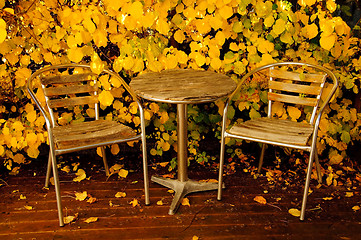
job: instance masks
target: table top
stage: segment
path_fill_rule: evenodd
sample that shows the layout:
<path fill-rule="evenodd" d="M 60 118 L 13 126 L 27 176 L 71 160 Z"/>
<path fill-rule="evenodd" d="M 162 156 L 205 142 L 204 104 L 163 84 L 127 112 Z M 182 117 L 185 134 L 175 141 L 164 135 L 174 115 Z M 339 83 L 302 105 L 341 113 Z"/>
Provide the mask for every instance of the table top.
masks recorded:
<path fill-rule="evenodd" d="M 231 78 L 223 74 L 204 70 L 184 69 L 173 69 L 171 70 L 166 70 L 159 72 L 150 72 L 142 74 L 131 80 L 130 86 L 137 95 L 145 99 L 154 101 L 170 103 L 196 103 L 211 102 L 223 97 L 227 96 L 235 90 L 236 84 Z"/>

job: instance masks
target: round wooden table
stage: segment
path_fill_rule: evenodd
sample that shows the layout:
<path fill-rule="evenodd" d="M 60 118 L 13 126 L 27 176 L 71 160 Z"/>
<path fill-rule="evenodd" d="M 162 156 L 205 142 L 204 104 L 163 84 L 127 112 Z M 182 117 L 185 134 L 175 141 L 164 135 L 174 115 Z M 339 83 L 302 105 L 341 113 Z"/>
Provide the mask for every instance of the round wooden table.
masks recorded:
<path fill-rule="evenodd" d="M 235 90 L 237 84 L 229 77 L 219 73 L 208 71 L 189 69 L 175 69 L 173 70 L 167 70 L 160 72 L 150 72 L 142 74 L 131 80 L 130 86 L 135 93 L 140 97 L 148 100 L 167 103 L 177 104 L 177 117 L 178 121 L 177 125 L 178 139 L 177 143 L 178 145 L 177 159 L 178 169 L 178 179 L 170 179 L 156 176 L 152 176 L 152 181 L 172 189 L 176 192 L 168 213 L 172 216 L 177 209 L 183 197 L 190 193 L 211 190 L 216 190 L 218 187 L 217 183 L 202 183 L 188 179 L 187 170 L 187 104 L 197 104 L 211 102 L 227 96 Z"/>

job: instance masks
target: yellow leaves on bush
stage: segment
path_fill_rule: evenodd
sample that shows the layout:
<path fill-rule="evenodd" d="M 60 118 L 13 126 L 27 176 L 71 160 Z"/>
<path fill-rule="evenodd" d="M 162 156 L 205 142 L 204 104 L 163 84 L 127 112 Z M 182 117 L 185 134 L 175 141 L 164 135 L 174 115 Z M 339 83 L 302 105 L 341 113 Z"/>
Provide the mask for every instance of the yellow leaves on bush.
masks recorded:
<path fill-rule="evenodd" d="M 327 50 L 331 50 L 331 48 L 335 45 L 336 39 L 336 35 L 334 34 L 328 35 L 328 36 L 324 34 L 321 34 L 320 43 L 321 47 Z"/>
<path fill-rule="evenodd" d="M 318 29 L 317 25 L 314 23 L 313 23 L 310 25 L 305 26 L 303 30 L 302 31 L 303 34 L 306 38 L 311 39 L 312 39 L 317 36 L 319 32 Z"/>
<path fill-rule="evenodd" d="M 31 75 L 31 70 L 27 68 L 20 68 L 16 71 L 15 76 L 15 86 L 16 88 L 25 86 L 27 80 Z"/>
<path fill-rule="evenodd" d="M 5 40 L 7 36 L 6 23 L 1 17 L 0 19 L 0 43 L 4 42 L 4 40 Z"/>
<path fill-rule="evenodd" d="M 174 35 L 174 39 L 179 43 L 183 43 L 183 42 L 185 39 L 184 31 L 180 30 L 177 30 Z"/>
<path fill-rule="evenodd" d="M 231 6 L 225 5 L 223 7 L 219 9 L 219 13 L 222 18 L 226 20 L 232 16 L 233 14 L 233 8 Z"/>
<path fill-rule="evenodd" d="M 337 8 L 337 5 L 334 0 L 327 0 L 326 4 L 326 8 L 331 12 L 329 13 L 333 13 Z"/>
<path fill-rule="evenodd" d="M 170 30 L 170 26 L 168 22 L 167 23 L 166 19 L 158 19 L 156 22 L 156 30 L 161 34 L 162 34 L 166 36 L 169 34 Z"/>
<path fill-rule="evenodd" d="M 290 116 L 292 121 L 295 121 L 300 118 L 301 114 L 301 111 L 299 110 L 300 109 L 292 106 L 288 106 L 287 109 L 287 111 L 289 115 Z"/>
<path fill-rule="evenodd" d="M 275 20 L 273 16 L 271 15 L 267 16 L 264 20 L 264 25 L 268 28 L 272 27 L 275 22 Z"/>
<path fill-rule="evenodd" d="M 111 106 L 114 100 L 114 98 L 110 91 L 105 90 L 101 92 L 98 97 L 100 103 L 105 106 Z"/>
<path fill-rule="evenodd" d="M 301 6 L 305 7 L 307 6 L 311 6 L 315 4 L 316 2 L 316 0 L 298 0 L 298 2 Z"/>

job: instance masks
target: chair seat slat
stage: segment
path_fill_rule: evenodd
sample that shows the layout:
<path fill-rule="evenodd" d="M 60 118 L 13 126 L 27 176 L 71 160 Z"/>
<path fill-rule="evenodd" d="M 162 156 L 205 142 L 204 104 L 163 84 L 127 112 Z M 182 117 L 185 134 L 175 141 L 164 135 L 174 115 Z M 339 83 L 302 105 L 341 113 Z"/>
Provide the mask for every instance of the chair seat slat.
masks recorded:
<path fill-rule="evenodd" d="M 80 105 L 94 104 L 99 102 L 97 96 L 86 96 L 84 97 L 69 98 L 61 99 L 53 99 L 48 101 L 48 103 L 49 107 L 53 108 L 66 107 Z"/>
<path fill-rule="evenodd" d="M 296 104 L 304 105 L 309 106 L 316 106 L 316 105 L 318 101 L 316 98 L 303 97 L 299 96 L 288 95 L 279 93 L 269 92 L 268 94 L 268 98 L 269 100 L 282 102 Z"/>
<path fill-rule="evenodd" d="M 69 83 L 85 81 L 90 81 L 95 80 L 91 77 L 97 75 L 89 71 L 89 73 L 85 73 L 68 75 L 62 75 L 50 76 L 46 76 L 41 78 L 41 82 L 43 85 L 54 84 L 58 84 Z"/>
<path fill-rule="evenodd" d="M 270 75 L 270 77 L 281 79 L 285 79 L 297 81 L 310 82 L 320 83 L 324 82 L 327 75 L 325 74 L 321 74 L 311 73 L 313 74 L 307 73 L 301 74 L 297 72 L 293 72 L 277 69 L 270 69 L 269 73 Z"/>
<path fill-rule="evenodd" d="M 319 86 L 302 85 L 298 84 L 281 82 L 277 81 L 270 81 L 269 84 L 269 88 L 275 90 L 285 91 L 289 92 L 300 93 L 305 94 L 316 95 L 320 94 L 321 90 L 321 87 Z"/>
<path fill-rule="evenodd" d="M 284 120 L 264 118 L 260 118 L 258 119 L 250 120 L 243 123 L 233 125 L 231 129 L 226 132 L 233 134 L 250 138 L 258 139 L 277 142 L 300 145 L 305 146 L 308 142 L 310 137 L 313 131 L 312 125 L 305 123 L 296 122 L 288 120 Z"/>
<path fill-rule="evenodd" d="M 44 89 L 44 94 L 47 96 L 68 95 L 70 94 L 87 93 L 92 93 L 98 90 L 96 86 L 84 85 L 78 85 L 76 86 L 68 86 L 56 87 L 52 87 Z"/>
<path fill-rule="evenodd" d="M 57 149 L 62 149 L 75 147 L 79 147 L 106 142 L 110 142 L 112 141 L 119 142 L 123 139 L 128 139 L 137 135 L 133 129 L 129 127 L 113 121 L 99 120 L 89 122 L 85 122 L 62 126 L 56 127 L 53 129 L 53 133 L 54 141 L 56 145 Z"/>

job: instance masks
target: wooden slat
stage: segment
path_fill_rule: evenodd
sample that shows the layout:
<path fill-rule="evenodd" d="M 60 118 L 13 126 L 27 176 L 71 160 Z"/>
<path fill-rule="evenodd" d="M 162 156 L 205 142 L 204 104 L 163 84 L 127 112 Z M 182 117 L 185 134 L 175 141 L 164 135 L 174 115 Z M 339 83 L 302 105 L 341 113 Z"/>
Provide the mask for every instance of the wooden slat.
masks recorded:
<path fill-rule="evenodd" d="M 93 104 L 98 103 L 98 99 L 97 96 L 87 96 L 83 97 L 70 98 L 58 99 L 53 99 L 48 101 L 48 105 L 52 108 L 67 107 L 71 106 L 82 105 Z"/>
<path fill-rule="evenodd" d="M 311 73 L 313 74 L 308 73 L 304 73 L 302 79 L 300 73 L 288 71 L 277 69 L 270 69 L 270 77 L 276 78 L 293 80 L 297 81 L 310 82 L 320 83 L 324 82 L 327 75 L 325 74 L 321 74 Z"/>
<path fill-rule="evenodd" d="M 313 131 L 313 128 L 310 124 L 297 122 L 286 120 L 273 119 L 265 118 L 261 118 L 257 119 L 251 120 L 239 124 L 235 124 L 228 132 L 232 134 L 246 137 L 277 142 L 283 143 L 300 145 L 305 146 L 308 142 L 311 135 Z"/>
<path fill-rule="evenodd" d="M 321 87 L 319 86 L 302 85 L 300 84 L 290 83 L 275 81 L 270 81 L 269 84 L 269 88 L 271 89 L 283 91 L 298 93 L 314 95 L 316 95 L 320 94 L 321 90 Z"/>
<path fill-rule="evenodd" d="M 97 120 L 90 122 L 85 122 L 62 126 L 56 127 L 53 129 L 53 133 L 54 141 L 58 149 L 63 149 L 68 148 L 85 146 L 93 144 L 99 144 L 105 142 L 111 142 L 109 141 L 118 142 L 136 136 L 136 134 L 133 129 L 127 126 L 118 123 L 114 121 Z"/>
<path fill-rule="evenodd" d="M 48 77 L 49 76 L 41 78 L 41 81 L 43 85 L 54 84 L 68 83 L 84 81 L 91 81 L 93 80 L 91 76 L 96 76 L 96 74 L 90 72 L 88 73 L 77 74 L 69 75 L 60 75 Z"/>
<path fill-rule="evenodd" d="M 309 106 L 314 106 L 316 105 L 318 100 L 316 98 L 304 97 L 289 95 L 279 93 L 269 92 L 268 95 L 268 99 L 272 101 L 276 101 L 294 104 L 297 104 Z"/>
<path fill-rule="evenodd" d="M 85 85 L 78 85 L 74 86 L 69 86 L 55 87 L 51 87 L 44 89 L 44 93 L 47 97 L 48 96 L 67 95 L 81 93 L 92 93 L 96 91 L 97 91 L 97 86 Z"/>

